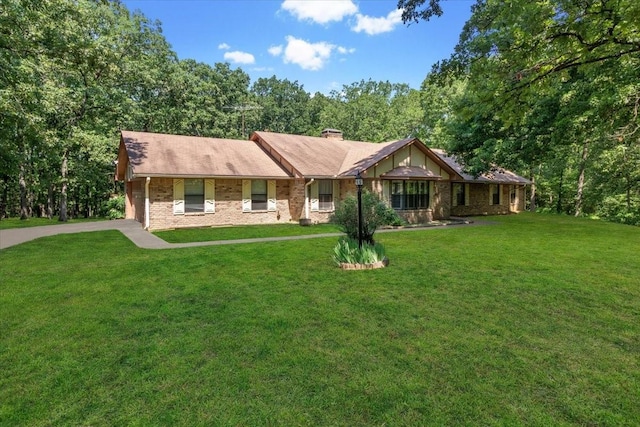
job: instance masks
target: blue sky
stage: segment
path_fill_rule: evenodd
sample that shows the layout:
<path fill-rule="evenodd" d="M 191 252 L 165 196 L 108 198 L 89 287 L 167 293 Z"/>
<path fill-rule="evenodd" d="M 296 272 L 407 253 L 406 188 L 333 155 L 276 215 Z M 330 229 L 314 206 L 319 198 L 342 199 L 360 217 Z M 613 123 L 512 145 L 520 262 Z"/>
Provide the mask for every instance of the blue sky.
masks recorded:
<path fill-rule="evenodd" d="M 232 68 L 240 68 L 250 75 L 252 84 L 260 77 L 268 78 L 274 75 L 278 78 L 298 82 L 309 93 L 321 92 L 326 94 L 343 86 L 362 80 L 389 81 L 393 83 L 406 83 L 417 90 L 434 62 L 450 57 L 464 24 L 470 16 L 471 0 L 446 0 L 442 2 L 444 13 L 442 17 L 407 26 L 401 22 L 396 0 L 123 0 L 124 4 L 131 10 L 139 10 L 151 20 L 159 20 L 162 24 L 163 34 L 180 59 L 193 59 L 203 63 L 229 62 Z"/>

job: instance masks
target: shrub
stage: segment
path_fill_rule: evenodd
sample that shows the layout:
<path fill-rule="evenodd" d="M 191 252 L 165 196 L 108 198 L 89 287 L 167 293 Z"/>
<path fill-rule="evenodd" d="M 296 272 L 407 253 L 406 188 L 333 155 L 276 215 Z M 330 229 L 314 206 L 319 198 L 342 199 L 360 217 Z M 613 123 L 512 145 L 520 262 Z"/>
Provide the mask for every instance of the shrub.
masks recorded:
<path fill-rule="evenodd" d="M 120 219 L 124 218 L 125 200 L 123 195 L 119 195 L 111 198 L 103 203 L 101 211 L 101 215 L 110 219 Z"/>
<path fill-rule="evenodd" d="M 362 212 L 363 222 L 362 227 L 363 241 L 373 245 L 373 236 L 377 228 L 384 225 L 402 225 L 403 221 L 394 210 L 386 204 L 375 194 L 365 189 L 362 193 Z M 344 233 L 351 239 L 358 240 L 358 204 L 356 195 L 349 195 L 340 203 L 330 221 L 337 224 Z"/>
<path fill-rule="evenodd" d="M 370 264 L 385 260 L 385 251 L 383 246 L 379 243 L 373 244 L 363 243 L 362 248 L 359 248 L 358 239 L 342 238 L 334 248 L 333 260 L 339 265 L 343 263 L 354 264 Z"/>
<path fill-rule="evenodd" d="M 601 218 L 608 221 L 632 225 L 640 226 L 640 199 L 637 197 L 631 197 L 630 206 L 627 205 L 627 200 L 626 195 L 622 194 L 606 197 L 602 203 L 597 209 L 596 214 Z"/>

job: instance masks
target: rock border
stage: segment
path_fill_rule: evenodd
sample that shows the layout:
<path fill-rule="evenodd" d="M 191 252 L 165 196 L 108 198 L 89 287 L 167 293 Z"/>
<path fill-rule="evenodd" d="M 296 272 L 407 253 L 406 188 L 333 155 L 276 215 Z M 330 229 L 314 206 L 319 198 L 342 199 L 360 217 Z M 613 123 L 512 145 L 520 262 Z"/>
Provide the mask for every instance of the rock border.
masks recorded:
<path fill-rule="evenodd" d="M 389 261 L 386 257 L 382 260 L 374 263 L 364 264 L 340 263 L 340 268 L 343 270 L 367 270 L 383 268 L 387 267 L 389 265 Z"/>

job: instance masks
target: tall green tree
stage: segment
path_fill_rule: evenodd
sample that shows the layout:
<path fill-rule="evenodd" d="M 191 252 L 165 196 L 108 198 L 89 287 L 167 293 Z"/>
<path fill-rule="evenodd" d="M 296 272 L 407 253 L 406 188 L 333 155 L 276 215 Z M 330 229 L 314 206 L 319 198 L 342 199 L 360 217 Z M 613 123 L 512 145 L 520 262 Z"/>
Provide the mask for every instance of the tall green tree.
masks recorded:
<path fill-rule="evenodd" d="M 251 123 L 254 130 L 269 130 L 275 132 L 297 134 L 304 134 L 309 130 L 310 126 L 309 106 L 310 96 L 297 81 L 292 82 L 286 79 L 281 80 L 273 76 L 269 78 L 260 78 L 251 86 L 251 92 L 259 105 L 253 105 L 259 110 L 253 115 L 257 118 Z"/>
<path fill-rule="evenodd" d="M 437 64 L 434 71 L 443 78 L 453 76 L 468 79 L 466 89 L 454 108 L 452 151 L 463 157 L 474 172 L 490 169 L 496 163 L 534 170 L 541 163 L 553 161 L 558 151 L 570 154 L 571 174 L 564 168 L 561 181 L 573 180 L 571 195 L 573 213 L 582 215 L 597 170 L 594 166 L 595 157 L 627 130 L 626 144 L 637 144 L 637 136 L 630 130 L 638 127 L 636 108 L 640 90 L 638 85 L 640 53 L 640 3 L 630 0 L 611 0 L 586 1 L 573 0 L 515 1 L 478 0 L 472 9 L 472 16 L 465 26 L 453 56 Z M 405 20 L 414 21 L 433 16 L 439 3 L 407 0 L 398 3 L 405 8 Z"/>
<path fill-rule="evenodd" d="M 341 129 L 347 139 L 381 142 L 408 137 L 415 134 L 421 124 L 422 114 L 418 93 L 405 84 L 395 84 L 385 81 L 363 80 L 349 85 L 344 85 L 342 89 L 332 91 L 329 96 L 332 100 L 321 113 L 321 122 L 323 127 Z"/>

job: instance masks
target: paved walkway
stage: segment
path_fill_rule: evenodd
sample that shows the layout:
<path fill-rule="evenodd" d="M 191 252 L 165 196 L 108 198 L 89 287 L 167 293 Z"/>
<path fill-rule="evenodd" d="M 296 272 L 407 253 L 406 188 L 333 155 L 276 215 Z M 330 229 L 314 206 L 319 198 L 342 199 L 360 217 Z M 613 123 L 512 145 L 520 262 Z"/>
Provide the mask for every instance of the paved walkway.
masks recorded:
<path fill-rule="evenodd" d="M 114 220 L 108 221 L 87 222 L 74 224 L 65 224 L 0 230 L 0 250 L 39 238 L 53 235 L 110 230 L 118 230 L 140 248 L 149 249 L 166 249 L 190 247 L 236 244 L 278 241 L 283 241 L 342 236 L 342 233 L 329 233 L 306 235 L 228 240 L 201 242 L 179 243 L 169 243 L 142 228 L 141 224 L 134 220 Z M 401 231 L 426 230 L 422 227 L 414 228 L 392 229 L 378 229 L 377 233 Z M 464 225 L 481 225 L 487 223 L 481 222 L 455 224 L 455 226 Z M 434 229 L 440 227 L 428 227 Z"/>

